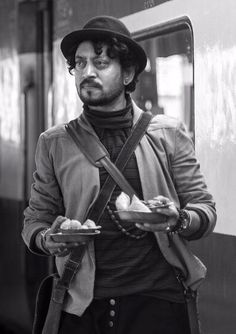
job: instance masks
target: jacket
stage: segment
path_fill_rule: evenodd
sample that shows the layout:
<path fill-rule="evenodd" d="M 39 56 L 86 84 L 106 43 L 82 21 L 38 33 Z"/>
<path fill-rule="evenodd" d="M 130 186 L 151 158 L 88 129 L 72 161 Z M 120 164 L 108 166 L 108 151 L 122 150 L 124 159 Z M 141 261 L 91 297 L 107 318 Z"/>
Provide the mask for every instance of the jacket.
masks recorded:
<path fill-rule="evenodd" d="M 40 254 L 35 245 L 35 236 L 40 230 L 50 227 L 57 216 L 61 215 L 84 222 L 87 214 L 97 197 L 100 189 L 98 168 L 91 164 L 81 152 L 67 133 L 64 125 L 57 125 L 42 133 L 39 138 L 36 151 L 36 167 L 29 205 L 24 212 L 25 217 L 22 235 L 25 242 L 31 251 Z M 176 207 L 194 210 L 205 217 L 204 221 L 205 225 L 203 236 L 207 236 L 214 228 L 216 221 L 216 215 L 215 204 L 211 195 L 208 190 L 195 155 L 193 144 L 182 123 L 175 119 L 162 115 L 156 115 L 152 120 L 145 134 L 135 151 L 141 182 L 143 194 L 145 200 L 161 195 L 168 197 L 175 203 Z M 196 290 L 206 274 L 206 268 L 196 256 L 192 254 L 188 246 L 188 241 L 176 234 L 169 238 L 166 233 L 157 233 L 155 235 L 160 248 L 167 261 L 181 272 L 185 286 Z M 79 272 L 75 277 L 70 287 L 64 309 L 70 313 L 81 315 L 93 299 L 93 291 L 95 272 L 95 258 L 93 242 L 89 242 Z M 91 126 L 83 117 L 78 117 L 79 124 L 96 137 L 96 134 Z M 57 271 L 61 274 L 67 257 L 56 257 Z M 134 125 L 142 112 L 133 102 L 134 116 Z"/>

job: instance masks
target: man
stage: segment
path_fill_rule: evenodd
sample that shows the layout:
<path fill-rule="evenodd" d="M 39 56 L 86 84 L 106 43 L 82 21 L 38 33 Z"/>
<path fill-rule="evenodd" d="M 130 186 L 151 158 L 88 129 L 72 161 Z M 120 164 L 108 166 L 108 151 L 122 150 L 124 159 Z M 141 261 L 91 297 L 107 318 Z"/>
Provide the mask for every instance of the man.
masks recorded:
<path fill-rule="evenodd" d="M 70 287 L 61 320 L 59 334 L 72 333 L 88 334 L 92 333 L 147 334 L 161 333 L 166 334 L 190 334 L 190 329 L 182 284 L 177 280 L 175 268 L 181 261 L 175 246 L 186 240 L 198 239 L 209 234 L 213 230 L 216 220 L 215 206 L 212 197 L 208 191 L 196 160 L 192 143 L 181 123 L 164 115 L 154 116 L 144 136 L 127 164 L 123 173 L 140 198 L 146 201 L 156 198 L 163 203 L 170 203 L 168 207 L 157 209 L 166 215 L 167 221 L 163 223 L 126 224 L 114 217 L 115 202 L 121 191 L 117 185 L 99 223 L 102 227 L 101 234 L 89 243 L 79 271 Z M 130 94 L 134 89 L 140 73 L 145 69 L 146 57 L 144 50 L 132 39 L 128 30 L 120 21 L 112 17 L 102 16 L 91 19 L 81 30 L 72 32 L 63 39 L 61 45 L 62 52 L 67 60 L 70 72 L 74 74 L 78 94 L 84 105 L 81 115 L 78 120 L 81 126 L 101 141 L 109 153 L 111 160 L 115 161 L 131 130 L 142 112 L 132 101 Z M 25 211 L 25 220 L 23 232 L 24 241 L 33 252 L 55 256 L 59 275 L 71 249 L 77 247 L 78 243 L 59 243 L 52 240 L 50 234 L 56 230 L 65 217 L 78 220 L 83 223 L 108 175 L 105 169 L 93 166 L 75 144 L 67 133 L 64 125 L 58 125 L 41 134 L 36 151 L 36 168 L 29 207 Z M 192 287 L 197 285 L 201 274 L 196 269 L 197 263 L 193 272 L 185 272 L 184 285 Z"/>

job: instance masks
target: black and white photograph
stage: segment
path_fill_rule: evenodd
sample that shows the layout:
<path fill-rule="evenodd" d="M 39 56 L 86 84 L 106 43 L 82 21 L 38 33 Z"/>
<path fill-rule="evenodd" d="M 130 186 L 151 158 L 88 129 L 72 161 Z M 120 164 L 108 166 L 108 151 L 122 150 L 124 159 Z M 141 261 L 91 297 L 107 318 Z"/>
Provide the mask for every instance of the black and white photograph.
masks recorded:
<path fill-rule="evenodd" d="M 235 32 L 236 2 L 231 0 L 0 0 L 0 210 L 1 224 L 0 253 L 0 334 L 236 334 L 236 226 L 234 217 L 236 198 L 236 36 Z"/>

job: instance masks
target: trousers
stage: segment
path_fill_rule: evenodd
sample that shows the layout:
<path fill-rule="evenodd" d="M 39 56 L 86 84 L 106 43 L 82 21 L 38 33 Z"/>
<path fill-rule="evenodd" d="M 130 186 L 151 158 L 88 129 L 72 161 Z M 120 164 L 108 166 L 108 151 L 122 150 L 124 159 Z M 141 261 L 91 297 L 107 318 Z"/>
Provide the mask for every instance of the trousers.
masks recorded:
<path fill-rule="evenodd" d="M 81 317 L 64 312 L 62 313 L 59 334 L 146 334 L 190 334 L 186 303 L 176 303 L 148 296 L 131 295 L 122 297 L 97 300 L 93 300 L 92 302 Z"/>

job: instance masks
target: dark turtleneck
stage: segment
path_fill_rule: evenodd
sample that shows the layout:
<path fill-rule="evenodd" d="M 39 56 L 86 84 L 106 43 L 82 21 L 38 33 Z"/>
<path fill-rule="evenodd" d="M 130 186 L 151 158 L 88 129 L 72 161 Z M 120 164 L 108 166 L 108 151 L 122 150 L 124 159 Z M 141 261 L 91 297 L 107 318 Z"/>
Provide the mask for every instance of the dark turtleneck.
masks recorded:
<path fill-rule="evenodd" d="M 100 135 L 103 133 L 104 129 L 131 129 L 133 122 L 132 103 L 130 97 L 127 98 L 127 103 L 125 108 L 117 111 L 100 111 L 90 108 L 89 107 L 84 105 L 84 114 L 87 119 L 94 128 L 99 134 Z"/>

